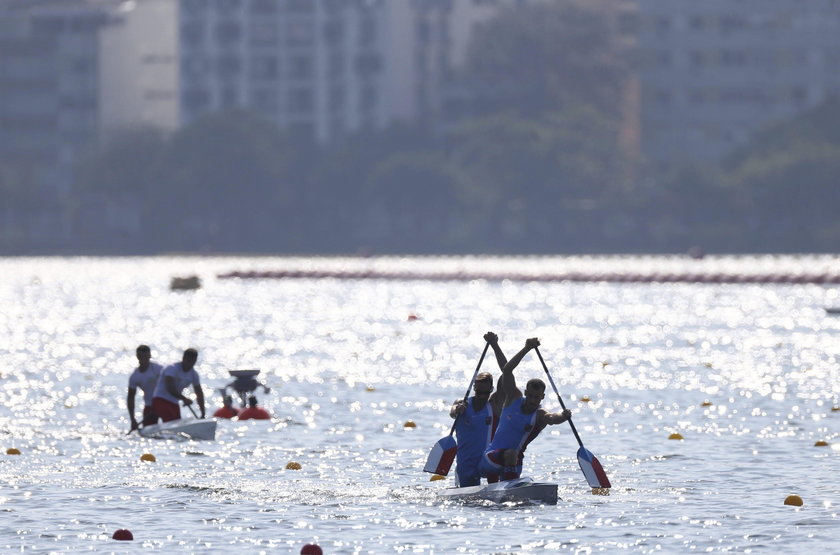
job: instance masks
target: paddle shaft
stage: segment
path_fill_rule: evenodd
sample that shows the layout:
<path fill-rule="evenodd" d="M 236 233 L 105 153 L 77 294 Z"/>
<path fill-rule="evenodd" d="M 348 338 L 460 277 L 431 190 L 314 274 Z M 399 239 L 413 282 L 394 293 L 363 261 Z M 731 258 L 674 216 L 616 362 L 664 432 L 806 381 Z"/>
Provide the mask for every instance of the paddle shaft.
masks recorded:
<path fill-rule="evenodd" d="M 489 341 L 486 343 L 483 351 L 473 375 L 471 379 L 463 400 L 465 404 L 466 403 L 473 385 L 487 352 L 489 345 Z M 456 424 L 460 415 L 458 415 L 454 420 L 449 433 L 450 437 L 454 434 Z"/>
<path fill-rule="evenodd" d="M 191 411 L 194 416 L 194 417 L 198 419 L 199 418 L 198 416 L 192 407 L 191 404 L 187 404 L 189 405 L 184 405 Z"/>
<path fill-rule="evenodd" d="M 566 411 L 566 407 L 561 397 L 552 377 L 542 356 L 538 348 L 534 348 L 535 351 L 542 365 L 550 383 L 556 394 L 562 408 Z M 571 418 L 569 418 L 568 421 L 576 439 L 580 447 L 584 447 L 582 441 Z"/>

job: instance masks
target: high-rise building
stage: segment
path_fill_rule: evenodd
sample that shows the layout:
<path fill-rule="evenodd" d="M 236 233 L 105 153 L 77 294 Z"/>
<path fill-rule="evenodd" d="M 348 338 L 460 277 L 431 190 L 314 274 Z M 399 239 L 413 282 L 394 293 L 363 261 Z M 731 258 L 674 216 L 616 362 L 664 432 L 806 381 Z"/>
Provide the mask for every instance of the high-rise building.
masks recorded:
<path fill-rule="evenodd" d="M 638 0 L 642 139 L 644 152 L 650 161 L 661 164 L 682 161 L 717 161 L 748 142 L 757 131 L 812 107 L 840 91 L 840 3 L 836 0 Z"/>

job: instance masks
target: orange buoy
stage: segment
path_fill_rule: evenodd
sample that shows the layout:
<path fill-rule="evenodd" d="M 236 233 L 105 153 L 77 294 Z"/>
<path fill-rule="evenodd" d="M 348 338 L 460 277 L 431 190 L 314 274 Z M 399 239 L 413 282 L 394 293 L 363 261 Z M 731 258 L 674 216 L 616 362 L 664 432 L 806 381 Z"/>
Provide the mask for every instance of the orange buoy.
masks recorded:
<path fill-rule="evenodd" d="M 118 529 L 112 534 L 112 539 L 122 541 L 130 541 L 134 539 L 132 532 L 126 529 Z"/>
<path fill-rule="evenodd" d="M 257 420 L 267 420 L 271 418 L 270 414 L 264 408 L 256 406 L 252 406 L 244 409 L 239 413 L 238 418 L 240 420 L 256 419 Z"/>
<path fill-rule="evenodd" d="M 803 501 L 801 497 L 797 495 L 789 495 L 784 501 L 784 505 L 798 506 L 803 506 Z"/>

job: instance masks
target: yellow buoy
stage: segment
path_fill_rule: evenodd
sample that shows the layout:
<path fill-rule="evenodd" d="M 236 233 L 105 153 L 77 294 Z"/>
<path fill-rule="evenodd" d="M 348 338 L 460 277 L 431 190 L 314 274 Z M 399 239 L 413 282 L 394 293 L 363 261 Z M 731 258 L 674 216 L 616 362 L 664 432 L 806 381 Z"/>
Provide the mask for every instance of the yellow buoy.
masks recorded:
<path fill-rule="evenodd" d="M 367 392 L 372 392 L 376 391 L 376 388 L 373 386 L 367 386 L 366 389 Z"/>
<path fill-rule="evenodd" d="M 673 433 L 669 435 L 668 439 L 671 440 L 682 440 L 685 438 L 679 433 Z"/>
<path fill-rule="evenodd" d="M 12 448 L 8 448 L 6 452 L 7 455 L 20 455 L 21 453 L 22 452 L 18 449 L 13 447 Z"/>
<path fill-rule="evenodd" d="M 785 505 L 798 506 L 803 506 L 803 501 L 801 497 L 797 495 L 789 495 L 784 502 Z"/>
<path fill-rule="evenodd" d="M 822 440 L 819 440 L 815 442 L 814 446 L 823 447 L 825 447 L 829 445 L 826 441 Z"/>
<path fill-rule="evenodd" d="M 840 406 L 835 406 L 831 408 L 832 412 L 835 412 L 840 411 Z"/>
<path fill-rule="evenodd" d="M 435 481 L 444 480 L 445 478 L 445 476 L 437 474 L 433 474 L 430 478 L 430 481 Z"/>
<path fill-rule="evenodd" d="M 416 428 L 416 426 L 415 422 L 409 420 L 404 423 L 404 427 L 407 428 Z"/>
<path fill-rule="evenodd" d="M 152 454 L 148 453 L 144 453 L 140 458 L 141 461 L 152 462 L 156 462 L 156 457 Z"/>
<path fill-rule="evenodd" d="M 299 463 L 294 461 L 289 461 L 291 462 L 288 462 L 285 468 L 288 470 L 299 470 L 302 468 L 300 464 Z"/>
<path fill-rule="evenodd" d="M 700 406 L 707 407 L 711 406 L 714 404 L 710 401 L 706 400 L 700 404 L 702 405 Z"/>
<path fill-rule="evenodd" d="M 610 494 L 610 488 L 592 488 L 592 492 L 590 492 L 594 495 L 600 495 L 605 496 Z"/>
<path fill-rule="evenodd" d="M 589 396 L 582 396 L 580 400 L 581 402 L 586 403 L 590 402 L 591 400 Z"/>

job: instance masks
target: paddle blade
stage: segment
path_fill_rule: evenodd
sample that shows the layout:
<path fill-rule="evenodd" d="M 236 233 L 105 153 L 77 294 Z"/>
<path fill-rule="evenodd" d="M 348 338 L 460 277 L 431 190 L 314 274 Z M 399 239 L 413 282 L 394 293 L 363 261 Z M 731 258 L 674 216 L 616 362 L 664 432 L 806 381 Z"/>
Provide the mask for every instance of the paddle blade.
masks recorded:
<path fill-rule="evenodd" d="M 578 462 L 590 487 L 597 488 L 611 488 L 611 484 L 606 474 L 597 458 L 588 450 L 581 446 L 577 453 Z"/>
<path fill-rule="evenodd" d="M 431 450 L 423 471 L 444 476 L 448 474 L 457 452 L 457 446 L 454 438 L 450 435 L 439 440 Z"/>

